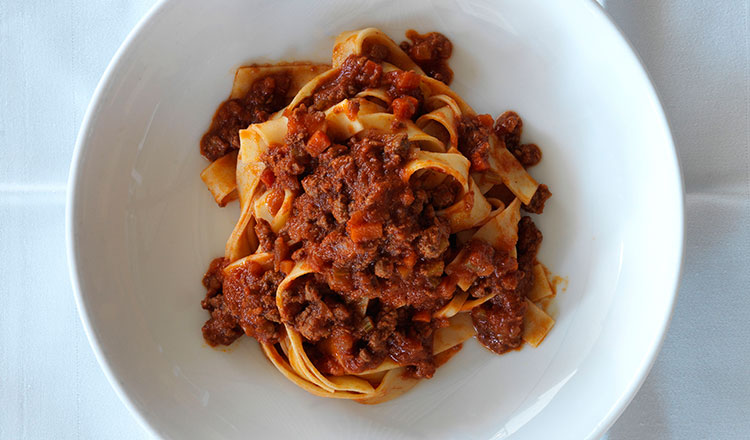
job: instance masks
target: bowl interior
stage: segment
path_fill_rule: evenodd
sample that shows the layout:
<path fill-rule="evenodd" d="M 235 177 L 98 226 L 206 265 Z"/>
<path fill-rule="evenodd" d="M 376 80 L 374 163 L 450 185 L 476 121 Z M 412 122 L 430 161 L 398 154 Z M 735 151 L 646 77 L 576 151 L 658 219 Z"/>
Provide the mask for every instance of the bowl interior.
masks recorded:
<path fill-rule="evenodd" d="M 71 259 L 82 315 L 96 350 L 115 387 L 149 426 L 162 435 L 181 438 L 268 436 L 310 438 L 340 436 L 397 438 L 430 437 L 502 438 L 513 433 L 520 438 L 584 438 L 597 435 L 613 421 L 641 383 L 660 344 L 672 307 L 682 247 L 682 202 L 680 178 L 669 131 L 656 96 L 635 55 L 593 2 L 439 1 L 291 1 L 280 7 L 274 2 L 180 0 L 163 2 L 129 39 L 100 86 L 80 136 L 69 205 Z M 198 155 L 198 142 L 218 104 L 228 95 L 235 68 L 244 63 L 300 60 L 329 61 L 333 37 L 341 30 L 378 26 L 400 42 L 406 29 L 443 31 L 454 43 L 454 88 L 478 111 L 497 115 L 509 108 L 519 112 L 525 123 L 524 141 L 540 144 L 545 159 L 530 172 L 554 193 L 538 223 L 545 237 L 539 260 L 570 282 L 558 295 L 554 315 L 558 323 L 541 346 L 497 357 L 472 341 L 431 379 L 395 401 L 374 407 L 310 396 L 283 378 L 262 355 L 255 341 L 245 338 L 226 350 L 211 349 L 202 341 L 200 328 L 207 315 L 198 305 L 204 293 L 200 280 L 210 260 L 222 254 L 224 243 L 238 215 L 237 205 L 218 209 L 197 175 L 207 163 Z"/>

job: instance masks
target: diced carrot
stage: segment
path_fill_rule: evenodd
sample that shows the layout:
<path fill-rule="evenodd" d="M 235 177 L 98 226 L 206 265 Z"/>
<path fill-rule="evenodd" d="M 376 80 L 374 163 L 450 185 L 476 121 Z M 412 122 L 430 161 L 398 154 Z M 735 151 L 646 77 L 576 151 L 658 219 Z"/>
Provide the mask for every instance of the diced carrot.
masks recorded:
<path fill-rule="evenodd" d="M 411 252 L 403 258 L 403 265 L 409 268 L 413 268 L 417 261 L 417 257 L 416 253 L 412 252 Z"/>
<path fill-rule="evenodd" d="M 317 130 L 310 138 L 307 143 L 307 151 L 313 156 L 317 156 L 327 149 L 331 145 L 331 141 L 325 132 L 321 130 Z"/>
<path fill-rule="evenodd" d="M 412 116 L 416 113 L 419 102 L 416 98 L 409 96 L 402 96 L 402 97 L 395 99 L 392 104 L 394 116 L 398 119 L 403 120 L 411 119 Z"/>
<path fill-rule="evenodd" d="M 423 61 L 430 60 L 432 57 L 432 50 L 428 45 L 424 44 L 417 44 L 412 52 L 414 57 L 418 60 Z"/>
<path fill-rule="evenodd" d="M 281 207 L 283 203 L 285 196 L 285 192 L 280 189 L 276 189 L 270 193 L 266 200 L 269 208 L 272 215 L 276 215 Z"/>
<path fill-rule="evenodd" d="M 364 223 L 366 222 L 364 218 L 364 212 L 360 210 L 361 211 L 356 211 L 352 213 L 351 213 L 349 222 L 355 224 L 359 224 Z"/>
<path fill-rule="evenodd" d="M 382 237 L 383 232 L 382 229 L 382 224 L 378 222 L 357 224 L 350 221 L 347 224 L 347 231 L 352 241 L 359 242 L 368 241 Z"/>
<path fill-rule="evenodd" d="M 397 88 L 402 90 L 418 88 L 420 81 L 419 75 L 411 71 L 404 71 L 397 75 L 395 80 L 395 84 Z"/>
<path fill-rule="evenodd" d="M 266 187 L 270 188 L 273 184 L 275 180 L 275 175 L 271 169 L 269 168 L 265 168 L 261 174 L 260 179 L 266 186 Z"/>
<path fill-rule="evenodd" d="M 481 115 L 477 115 L 477 120 L 483 125 L 489 128 L 492 128 L 494 122 L 492 116 L 488 114 L 479 114 Z"/>
<path fill-rule="evenodd" d="M 407 254 L 402 257 L 401 264 L 397 267 L 397 271 L 398 271 L 402 278 L 406 278 L 411 274 L 414 267 L 417 261 L 417 256 L 414 252 Z"/>

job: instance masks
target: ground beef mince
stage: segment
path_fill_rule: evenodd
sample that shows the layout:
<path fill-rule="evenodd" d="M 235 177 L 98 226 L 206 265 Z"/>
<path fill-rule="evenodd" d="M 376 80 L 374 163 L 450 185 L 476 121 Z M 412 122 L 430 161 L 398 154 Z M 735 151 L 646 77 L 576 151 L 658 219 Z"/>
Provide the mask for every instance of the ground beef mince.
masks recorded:
<path fill-rule="evenodd" d="M 525 298 L 533 282 L 533 273 L 532 268 L 536 261 L 536 255 L 542 240 L 542 234 L 536 227 L 530 217 L 524 216 L 519 223 L 519 237 L 517 245 L 517 270 L 506 272 L 499 282 L 488 282 L 484 279 L 474 284 L 471 289 L 480 288 L 482 294 L 492 292 L 494 288 L 496 294 L 491 300 L 472 310 L 471 314 L 477 334 L 477 339 L 485 346 L 496 353 L 501 354 L 520 347 L 522 343 L 523 318 L 526 308 Z M 497 271 L 492 276 L 497 276 Z"/>
<path fill-rule="evenodd" d="M 501 354 L 520 347 L 522 343 L 523 317 L 526 307 L 525 300 L 514 293 L 507 293 L 472 309 L 471 314 L 477 334 L 477 338 L 483 345 L 497 354 Z"/>
<path fill-rule="evenodd" d="M 522 120 L 516 112 L 510 111 L 506 111 L 495 120 L 494 130 L 499 139 L 504 142 L 505 146 L 510 150 L 512 150 L 519 146 L 522 132 L 523 124 Z"/>
<path fill-rule="evenodd" d="M 448 65 L 448 60 L 452 54 L 453 46 L 449 39 L 437 32 L 432 32 L 422 35 L 413 30 L 406 31 L 406 36 L 411 42 L 405 41 L 400 44 L 401 49 L 405 51 L 414 62 L 422 68 L 427 75 L 449 85 L 453 77 L 453 72 Z"/>
<path fill-rule="evenodd" d="M 545 203 L 552 195 L 548 188 L 546 184 L 541 184 L 528 204 L 522 206 L 523 209 L 530 213 L 539 214 L 543 213 Z"/>
<path fill-rule="evenodd" d="M 298 247 L 294 259 L 304 259 L 323 275 L 331 288 L 359 298 L 378 299 L 390 307 L 412 306 L 418 309 L 429 309 L 446 300 L 433 295 L 438 274 L 423 269 L 442 264 L 442 257 L 449 247 L 450 226 L 444 218 L 437 216 L 426 191 L 403 181 L 398 173 L 407 159 L 409 144 L 404 134 L 365 133 L 348 141 L 347 145 L 319 160 L 317 168 L 301 180 L 304 193 L 294 200 L 292 215 L 280 234 L 288 236 L 290 244 Z"/>
<path fill-rule="evenodd" d="M 229 345 L 242 335 L 243 331 L 233 314 L 228 310 L 224 301 L 223 288 L 223 276 L 222 271 L 225 265 L 224 258 L 217 258 L 212 261 L 203 279 L 203 284 L 207 291 L 205 298 L 201 303 L 202 308 L 210 312 L 211 318 L 203 325 L 202 330 L 204 339 L 210 346 L 225 345 Z"/>
<path fill-rule="evenodd" d="M 380 86 L 380 82 L 383 74 L 381 65 L 363 56 L 350 55 L 344 62 L 339 73 L 336 77 L 320 86 L 314 93 L 312 97 L 305 101 L 305 104 L 316 110 L 324 110 L 345 99 L 352 97 L 360 91 L 366 88 L 376 88 Z"/>
<path fill-rule="evenodd" d="M 503 267 L 507 268 L 511 265 L 517 264 L 517 270 L 507 270 L 501 276 L 497 268 L 493 275 L 479 281 L 473 285 L 471 289 L 480 289 L 480 295 L 495 293 L 494 297 L 480 307 L 474 308 L 471 313 L 478 339 L 484 346 L 499 354 L 518 348 L 522 345 L 523 318 L 526 308 L 525 298 L 533 282 L 533 273 L 532 268 L 536 261 L 536 255 L 542 240 L 542 234 L 536 227 L 530 217 L 524 216 L 519 223 L 519 237 L 517 245 L 518 259 L 509 264 L 506 256 L 500 256 L 500 260 L 496 260 L 498 268 Z M 499 282 L 491 281 L 493 277 L 499 277 Z M 475 292 L 471 296 L 478 296 Z"/>
<path fill-rule="evenodd" d="M 457 200 L 461 192 L 462 188 L 459 182 L 452 177 L 447 177 L 437 186 L 431 189 L 428 195 L 429 197 L 429 202 L 435 209 L 440 210 L 448 207 L 454 204 Z"/>
<path fill-rule="evenodd" d="M 501 354 L 521 346 L 523 329 L 523 316 L 526 311 L 526 296 L 533 282 L 533 267 L 536 262 L 536 255 L 542 242 L 542 234 L 531 219 L 531 217 L 523 217 L 518 225 L 518 243 L 516 247 L 518 254 L 517 260 L 506 254 L 496 253 L 493 257 L 494 273 L 475 282 L 471 287 L 469 292 L 472 297 L 481 297 L 494 293 L 492 299 L 471 311 L 471 315 L 477 334 L 477 338 L 483 345 L 496 353 Z M 477 249 L 473 241 L 468 247 L 484 255 L 485 261 L 490 251 Z"/>
<path fill-rule="evenodd" d="M 458 125 L 459 137 L 459 151 L 471 161 L 471 172 L 481 172 L 489 170 L 490 166 L 489 162 L 490 146 L 489 139 L 492 128 L 492 119 L 487 115 L 479 115 L 475 116 L 465 115 L 461 117 Z"/>
<path fill-rule="evenodd" d="M 245 97 L 234 99 L 230 99 L 221 104 L 214 115 L 210 128 L 203 136 L 200 143 L 200 152 L 206 159 L 213 161 L 240 147 L 239 130 L 247 128 L 250 124 L 266 121 L 272 113 L 282 108 L 288 104 L 287 94 L 291 81 L 288 75 L 276 74 L 260 79 L 253 83 Z"/>
<path fill-rule="evenodd" d="M 274 247 L 274 241 L 276 240 L 276 236 L 272 230 L 270 224 L 265 220 L 259 219 L 254 227 L 256 236 L 259 242 L 259 249 L 263 251 L 271 251 Z"/>
<path fill-rule="evenodd" d="M 388 94 L 397 106 L 407 104 L 412 107 L 409 111 L 412 116 L 420 109 L 423 98 L 420 86 L 420 77 L 415 72 L 398 70 L 384 73 L 381 65 L 365 56 L 350 55 L 343 63 L 340 71 L 335 77 L 320 85 L 310 98 L 303 101 L 303 105 L 313 110 L 324 110 L 345 99 L 351 98 L 364 89 L 371 88 L 385 87 Z M 400 100 L 407 97 L 415 100 Z"/>
<path fill-rule="evenodd" d="M 311 279 L 299 280 L 294 283 L 284 296 L 283 303 L 280 309 L 282 321 L 290 323 L 309 341 L 316 342 L 331 336 L 331 332 L 334 326 L 351 326 L 353 317 L 350 308 L 337 293 L 331 290 L 323 280 L 316 280 L 311 275 Z"/>
<path fill-rule="evenodd" d="M 518 261 L 506 252 L 497 251 L 484 242 L 473 240 L 466 247 L 467 253 L 465 266 L 478 278 L 469 289 L 470 296 L 474 298 L 493 296 L 490 300 L 472 310 L 472 317 L 479 341 L 489 349 L 499 354 L 521 346 L 521 341 L 523 318 L 525 311 L 525 293 L 519 289 L 520 280 L 525 276 L 519 269 Z"/>
<path fill-rule="evenodd" d="M 496 121 L 494 127 L 494 131 L 507 148 L 526 169 L 537 164 L 541 161 L 542 155 L 540 148 L 535 144 L 520 144 L 523 126 L 523 122 L 517 113 L 510 111 L 505 111 Z"/>
<path fill-rule="evenodd" d="M 433 352 L 433 335 L 434 327 L 431 323 L 415 322 L 406 310 L 400 309 L 398 315 L 400 325 L 397 326 L 396 331 L 388 338 L 389 354 L 396 362 L 402 365 L 408 365 L 408 375 L 415 377 L 432 377 L 436 368 Z"/>
<path fill-rule="evenodd" d="M 304 164 L 293 172 L 303 192 L 295 199 L 289 220 L 278 234 L 292 250 L 292 259 L 309 263 L 316 271 L 315 279 L 295 283 L 282 309 L 282 321 L 291 325 L 312 345 L 313 361 L 322 371 L 360 372 L 377 365 L 388 356 L 408 367 L 411 374 L 421 377 L 431 377 L 435 368 L 431 347 L 432 322 L 412 325 L 411 316 L 421 310 L 434 310 L 448 301 L 452 291 L 438 289 L 450 243 L 450 228 L 447 220 L 436 215 L 436 206 L 443 207 L 453 203 L 460 187 L 449 179 L 430 192 L 422 188 L 420 179 L 405 183 L 399 173 L 408 158 L 410 146 L 405 134 L 365 132 L 348 140 L 345 145 L 333 144 L 316 157 L 308 155 L 294 162 Z M 272 187 L 288 185 L 289 161 L 276 160 L 276 149 L 284 152 L 296 143 L 304 145 L 312 129 L 296 128 L 302 135 L 289 138 L 285 146 L 272 146 L 265 159 L 265 164 L 275 177 Z M 354 312 L 355 302 L 372 301 L 366 316 Z M 300 125 L 316 125 L 315 117 Z"/>
<path fill-rule="evenodd" d="M 394 309 L 387 309 L 380 306 L 377 301 L 371 301 L 364 316 L 354 311 L 359 307 L 355 305 L 350 306 L 351 314 L 347 317 L 348 325 L 332 325 L 329 337 L 324 339 L 319 343 L 311 346 L 311 359 L 318 369 L 325 374 L 334 374 L 359 373 L 375 367 L 381 363 L 389 356 L 389 342 L 394 336 L 398 322 L 398 312 Z"/>
<path fill-rule="evenodd" d="M 473 278 L 478 277 L 477 281 L 469 288 L 468 292 L 472 297 L 479 298 L 496 293 L 502 288 L 513 290 L 517 286 L 514 281 L 517 268 L 516 259 L 510 256 L 507 252 L 496 250 L 489 244 L 480 240 L 470 240 L 463 248 L 461 253 L 462 257 L 458 263 L 452 263 L 446 270 L 448 275 L 464 278 L 468 275 Z"/>
<path fill-rule="evenodd" d="M 536 144 L 522 144 L 517 146 L 513 146 L 510 150 L 511 152 L 524 167 L 524 168 L 528 168 L 537 164 L 541 161 L 541 151 Z"/>
<path fill-rule="evenodd" d="M 276 303 L 275 295 L 279 284 L 284 277 L 283 273 L 272 270 L 266 270 L 259 264 L 252 262 L 232 272 L 231 276 L 226 277 L 223 284 L 224 296 L 224 302 L 228 310 L 236 317 L 237 321 L 246 334 L 262 342 L 274 343 L 278 341 L 279 336 L 281 319 Z"/>
<path fill-rule="evenodd" d="M 518 240 L 517 247 L 519 272 L 523 273 L 523 277 L 520 278 L 517 289 L 524 297 L 527 294 L 533 282 L 533 266 L 536 261 L 536 256 L 543 238 L 541 231 L 536 226 L 530 216 L 525 216 L 520 219 L 518 230 Z"/>

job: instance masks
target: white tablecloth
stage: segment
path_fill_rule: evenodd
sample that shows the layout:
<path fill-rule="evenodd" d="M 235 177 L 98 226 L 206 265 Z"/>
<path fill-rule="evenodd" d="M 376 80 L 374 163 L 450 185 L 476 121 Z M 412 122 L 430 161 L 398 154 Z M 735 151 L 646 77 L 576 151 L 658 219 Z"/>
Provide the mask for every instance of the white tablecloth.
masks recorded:
<path fill-rule="evenodd" d="M 154 1 L 2 0 L 0 8 L 0 263 L 0 438 L 144 438 L 146 434 L 116 396 L 94 359 L 76 312 L 67 271 L 64 236 L 64 206 L 68 167 L 78 126 L 101 73 L 128 32 Z M 642 56 L 663 99 L 673 129 L 685 179 L 687 194 L 687 238 L 684 274 L 677 307 L 662 353 L 640 392 L 606 437 L 611 440 L 634 439 L 750 439 L 750 252 L 750 105 L 748 0 L 604 0 L 605 6 Z"/>

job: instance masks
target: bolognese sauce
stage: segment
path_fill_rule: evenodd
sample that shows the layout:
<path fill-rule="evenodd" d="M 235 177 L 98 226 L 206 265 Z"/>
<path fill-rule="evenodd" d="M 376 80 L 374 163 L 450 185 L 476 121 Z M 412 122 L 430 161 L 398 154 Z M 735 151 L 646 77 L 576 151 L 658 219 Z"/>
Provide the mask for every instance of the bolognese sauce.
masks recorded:
<path fill-rule="evenodd" d="M 200 152 L 206 159 L 213 161 L 240 147 L 239 131 L 251 124 L 266 121 L 272 113 L 288 104 L 287 92 L 290 86 L 290 76 L 281 74 L 268 76 L 252 84 L 251 88 L 244 97 L 227 100 L 221 104 L 216 111 L 209 129 L 200 140 Z"/>
<path fill-rule="evenodd" d="M 461 240 L 441 212 L 457 202 L 463 187 L 450 175 L 438 182 L 419 176 L 404 180 L 403 167 L 410 158 L 411 144 L 405 133 L 365 130 L 347 139 L 332 139 L 326 132 L 324 110 L 367 89 L 384 89 L 397 126 L 427 112 L 418 74 L 406 70 L 383 71 L 384 48 L 372 44 L 360 55 L 349 55 L 338 72 L 286 115 L 289 124 L 283 142 L 270 145 L 262 156 L 261 189 L 271 193 L 270 210 L 275 214 L 288 191 L 295 195 L 287 223 L 277 232 L 262 218 L 253 227 L 260 251 L 273 255 L 267 267 L 253 262 L 227 275 L 221 272 L 228 262 L 221 258 L 213 261 L 203 280 L 207 292 L 201 306 L 211 313 L 202 334 L 210 346 L 230 344 L 244 333 L 264 343 L 277 343 L 288 324 L 304 338 L 304 347 L 316 369 L 332 376 L 365 372 L 390 359 L 416 377 L 431 378 L 440 362 L 433 353 L 433 334 L 448 323 L 434 314 L 451 301 L 460 279 L 474 279 L 464 290 L 470 300 L 490 298 L 470 311 L 479 342 L 499 355 L 521 345 L 527 293 L 533 283 L 533 270 L 542 235 L 528 215 L 518 222 L 517 254 L 495 249 L 483 240 Z M 226 101 L 220 106 L 200 145 L 201 154 L 211 161 L 239 148 L 239 130 L 265 120 L 288 104 L 289 77 L 276 74 L 256 81 L 245 97 Z M 469 160 L 472 173 L 490 169 L 490 136 L 493 132 L 525 168 L 538 164 L 542 152 L 535 144 L 520 144 L 522 122 L 516 113 L 506 112 L 495 121 L 488 115 L 464 116 L 458 123 L 458 150 Z M 400 48 L 430 76 L 449 85 L 454 75 L 447 63 L 454 47 L 444 35 L 434 32 L 422 35 L 410 30 Z M 275 294 L 290 269 L 302 261 L 314 271 L 292 281 L 280 305 Z M 551 194 L 544 184 L 524 208 L 531 213 L 540 213 Z M 515 197 L 501 182 L 487 194 L 506 206 Z M 350 107 L 352 119 L 358 107 Z"/>

